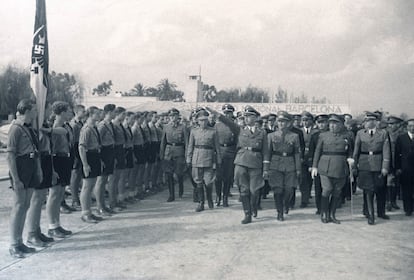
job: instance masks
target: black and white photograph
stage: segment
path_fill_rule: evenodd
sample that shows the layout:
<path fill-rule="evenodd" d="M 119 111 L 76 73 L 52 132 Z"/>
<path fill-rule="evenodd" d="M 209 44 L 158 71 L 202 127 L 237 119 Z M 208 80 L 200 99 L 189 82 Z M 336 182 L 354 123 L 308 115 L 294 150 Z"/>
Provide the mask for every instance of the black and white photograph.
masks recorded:
<path fill-rule="evenodd" d="M 257 0 L 151 0 L 0 0 L 0 193 L 0 280 L 47 279 L 93 280 L 132 279 L 142 280 L 199 279 L 214 280 L 289 279 L 344 280 L 414 280 L 414 0 Z"/>

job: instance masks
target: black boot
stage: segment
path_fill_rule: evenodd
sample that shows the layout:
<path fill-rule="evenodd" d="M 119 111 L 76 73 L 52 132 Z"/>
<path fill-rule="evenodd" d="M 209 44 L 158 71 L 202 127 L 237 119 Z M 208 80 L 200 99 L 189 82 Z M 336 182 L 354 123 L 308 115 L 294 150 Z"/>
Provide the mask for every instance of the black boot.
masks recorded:
<path fill-rule="evenodd" d="M 258 214 L 258 210 L 257 206 L 258 196 L 260 196 L 260 192 L 259 191 L 255 191 L 257 192 L 251 193 L 250 198 L 250 203 L 252 215 L 256 218 Z"/>
<path fill-rule="evenodd" d="M 223 188 L 223 207 L 229 207 L 228 203 L 228 199 L 230 191 L 230 184 L 227 182 L 225 182 Z"/>
<path fill-rule="evenodd" d="M 216 202 L 215 200 L 216 206 L 220 206 L 221 205 L 222 189 L 222 182 L 221 180 L 217 180 L 215 185 L 216 189 Z"/>
<path fill-rule="evenodd" d="M 387 190 L 386 201 L 386 210 L 388 211 L 392 211 L 391 198 L 391 191 L 392 187 L 390 186 L 386 186 Z"/>
<path fill-rule="evenodd" d="M 183 184 L 184 179 L 183 176 L 178 176 L 179 192 L 179 198 L 182 198 L 183 197 L 184 187 L 184 182 Z"/>
<path fill-rule="evenodd" d="M 251 206 L 250 201 L 251 199 L 249 195 L 244 195 L 240 197 L 242 198 L 241 199 L 245 216 L 243 220 L 240 222 L 243 224 L 247 224 L 252 222 L 251 213 Z"/>
<path fill-rule="evenodd" d="M 371 191 L 367 191 L 366 198 L 367 203 L 368 219 L 368 224 L 370 225 L 374 225 L 375 223 L 374 205 L 373 199 L 374 193 Z"/>
<path fill-rule="evenodd" d="M 175 193 L 174 184 L 174 180 L 172 176 L 168 175 L 167 180 L 168 187 L 169 191 L 169 197 L 167 201 L 167 202 L 171 202 L 175 200 Z"/>
<path fill-rule="evenodd" d="M 289 206 L 290 209 L 294 209 L 295 205 L 296 197 L 296 188 L 294 188 L 292 193 L 290 201 Z"/>
<path fill-rule="evenodd" d="M 193 202 L 197 203 L 198 201 L 199 203 L 198 192 L 197 188 L 193 188 Z"/>
<path fill-rule="evenodd" d="M 322 196 L 321 199 L 321 219 L 322 223 L 328 223 L 328 215 L 329 199 L 328 197 Z"/>
<path fill-rule="evenodd" d="M 275 204 L 277 211 L 277 220 L 282 221 L 284 221 L 283 212 L 283 193 L 275 193 L 274 196 Z"/>
<path fill-rule="evenodd" d="M 340 198 L 336 197 L 332 197 L 330 203 L 330 221 L 336 224 L 340 224 L 340 221 L 336 219 L 336 209 L 337 209 L 339 204 L 341 203 Z"/>
<path fill-rule="evenodd" d="M 363 193 L 363 214 L 368 220 L 369 216 L 369 215 L 367 203 L 367 194 L 365 190 Z"/>
<path fill-rule="evenodd" d="M 397 202 L 397 196 L 398 188 L 394 186 L 391 189 L 391 207 L 394 209 L 398 210 L 401 208 L 397 205 L 396 200 Z"/>
<path fill-rule="evenodd" d="M 204 210 L 204 189 L 202 184 L 201 184 L 197 186 L 197 191 L 198 195 L 199 203 L 196 209 L 196 212 L 200 212 Z"/>
<path fill-rule="evenodd" d="M 212 191 L 213 187 L 212 184 L 210 184 L 205 186 L 206 190 L 207 199 L 208 203 L 208 207 L 211 209 L 215 208 L 214 207 L 212 195 Z"/>

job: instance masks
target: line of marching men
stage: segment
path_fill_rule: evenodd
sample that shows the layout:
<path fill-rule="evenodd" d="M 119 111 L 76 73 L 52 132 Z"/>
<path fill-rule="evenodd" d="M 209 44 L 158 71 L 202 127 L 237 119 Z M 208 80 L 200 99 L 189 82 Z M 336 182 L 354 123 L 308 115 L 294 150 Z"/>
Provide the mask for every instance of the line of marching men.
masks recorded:
<path fill-rule="evenodd" d="M 184 177 L 189 171 L 193 189 L 193 198 L 197 205 L 196 212 L 204 211 L 205 200 L 209 208 L 213 208 L 213 188 L 216 192 L 216 205 L 228 207 L 231 186 L 236 186 L 239 190 L 244 213 L 243 224 L 250 223 L 253 217 L 257 217 L 261 199 L 273 190 L 278 220 L 283 221 L 286 214 L 294 207 L 295 190 L 298 186 L 302 194 L 300 207 L 308 207 L 312 185 L 314 185 L 317 211 L 324 223 L 330 222 L 339 223 L 335 214 L 343 199 L 352 195 L 350 185 L 355 186 L 355 177 L 359 187 L 364 190 L 364 212 L 370 224 L 374 224 L 374 196 L 377 196 L 377 216 L 386 219 L 390 218 L 385 214 L 387 197 L 389 202 L 388 209 L 397 208 L 396 197 L 401 183 L 405 215 L 412 215 L 414 177 L 414 145 L 412 139 L 414 131 L 414 119 L 407 120 L 405 133 L 400 133 L 402 120 L 395 117 L 389 117 L 389 131 L 379 127 L 380 115 L 367 112 L 363 128 L 356 133 L 356 129 L 348 126 L 342 115 L 319 115 L 314 118 L 308 111 L 298 116 L 303 127 L 295 123 L 295 117 L 283 111 L 263 117 L 250 105 L 234 117 L 234 107 L 229 104 L 224 105 L 221 113 L 209 108 L 195 108 L 190 117 L 190 124 L 185 122 L 176 108 L 158 116 L 156 112 L 131 112 L 109 103 L 102 109 L 77 105 L 72 109 L 66 102 L 55 102 L 51 108 L 52 113 L 41 129 L 33 129 L 32 124 L 36 117 L 36 105 L 30 100 L 22 100 L 17 107 L 16 119 L 11 125 L 7 147 L 9 167 L 13 190 L 13 205 L 10 220 L 10 254 L 19 259 L 36 250 L 25 245 L 21 237 L 27 216 L 28 245 L 44 247 L 55 238 L 63 238 L 73 233 L 61 226 L 60 213 L 80 209 L 82 222 L 96 223 L 126 208 L 128 204 L 160 190 L 163 183 L 169 186 L 168 203 L 175 200 L 175 181 L 178 181 L 178 195 L 182 198 L 184 190 Z M 41 208 L 45 201 L 48 224 L 47 236 L 40 230 Z M 65 203 L 65 189 L 70 186 L 72 206 Z M 96 199 L 96 209 L 92 212 L 92 198 Z"/>

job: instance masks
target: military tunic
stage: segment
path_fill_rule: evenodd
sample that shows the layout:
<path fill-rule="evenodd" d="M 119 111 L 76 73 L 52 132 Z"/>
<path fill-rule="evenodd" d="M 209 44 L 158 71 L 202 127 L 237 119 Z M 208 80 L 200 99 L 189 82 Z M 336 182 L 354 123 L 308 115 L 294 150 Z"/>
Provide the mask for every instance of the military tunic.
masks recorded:
<path fill-rule="evenodd" d="M 160 155 L 162 162 L 163 170 L 167 173 L 175 173 L 180 176 L 182 176 L 184 172 L 185 168 L 185 149 L 187 145 L 187 134 L 185 126 L 181 124 L 169 123 L 164 128 L 161 139 L 160 150 Z"/>

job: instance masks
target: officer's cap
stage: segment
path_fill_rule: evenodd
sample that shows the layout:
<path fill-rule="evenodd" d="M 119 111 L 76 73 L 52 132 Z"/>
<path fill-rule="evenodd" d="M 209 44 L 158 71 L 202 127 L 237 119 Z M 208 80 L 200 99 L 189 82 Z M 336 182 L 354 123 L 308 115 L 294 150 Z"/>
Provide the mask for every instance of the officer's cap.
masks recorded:
<path fill-rule="evenodd" d="M 178 115 L 180 114 L 179 110 L 175 108 L 173 108 L 169 110 L 168 114 L 169 116 Z"/>
<path fill-rule="evenodd" d="M 317 115 L 315 119 L 316 122 L 324 122 L 328 121 L 329 117 L 327 114 L 319 114 L 321 115 Z"/>
<path fill-rule="evenodd" d="M 250 106 L 246 106 L 244 110 L 244 115 L 246 116 L 251 115 L 256 116 L 260 116 L 260 113 L 252 107 Z"/>
<path fill-rule="evenodd" d="M 197 120 L 207 120 L 209 115 L 209 113 L 208 112 L 204 110 L 201 110 L 197 113 L 196 118 L 197 116 Z"/>
<path fill-rule="evenodd" d="M 235 110 L 235 108 L 230 104 L 224 104 L 222 107 L 222 111 L 225 112 L 234 112 Z"/>
<path fill-rule="evenodd" d="M 351 114 L 347 113 L 344 113 L 346 114 L 343 114 L 344 118 L 347 116 L 349 116 L 352 120 L 353 116 Z"/>
<path fill-rule="evenodd" d="M 302 120 L 306 120 L 310 119 L 313 120 L 313 115 L 309 112 L 305 111 L 303 112 L 302 112 L 301 116 Z"/>
<path fill-rule="evenodd" d="M 394 124 L 403 122 L 403 119 L 399 118 L 400 117 L 392 116 L 392 115 L 387 118 L 387 123 L 390 124 Z"/>
<path fill-rule="evenodd" d="M 278 120 L 283 121 L 281 120 L 287 121 L 291 121 L 292 119 L 292 117 L 288 112 L 284 111 L 279 111 L 277 117 Z"/>
<path fill-rule="evenodd" d="M 340 123 L 342 122 L 343 124 L 344 120 L 343 117 L 340 115 L 334 114 L 330 114 L 329 117 L 328 121 L 331 122 L 340 122 Z"/>
<path fill-rule="evenodd" d="M 301 114 L 294 114 L 292 115 L 293 119 L 297 120 L 301 120 L 302 116 Z"/>
<path fill-rule="evenodd" d="M 379 119 L 379 115 L 377 113 L 373 112 L 366 111 L 365 114 L 365 120 L 377 120 Z"/>
<path fill-rule="evenodd" d="M 277 117 L 277 115 L 273 113 L 271 113 L 268 115 L 268 119 L 271 120 L 275 120 Z"/>

